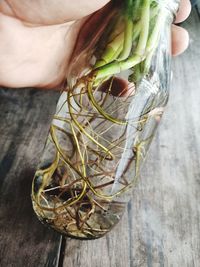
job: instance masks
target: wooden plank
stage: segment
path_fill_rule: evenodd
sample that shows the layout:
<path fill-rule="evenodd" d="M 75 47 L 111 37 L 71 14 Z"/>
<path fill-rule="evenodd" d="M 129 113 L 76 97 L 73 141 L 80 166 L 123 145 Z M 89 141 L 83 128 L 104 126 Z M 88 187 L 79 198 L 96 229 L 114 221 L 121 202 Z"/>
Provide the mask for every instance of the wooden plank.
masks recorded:
<path fill-rule="evenodd" d="M 194 7 L 197 7 L 198 10 L 200 7 L 200 1 L 198 0 L 196 6 Z"/>
<path fill-rule="evenodd" d="M 199 21 L 197 16 L 190 19 L 186 25 L 191 33 L 191 47 L 184 56 L 176 59 L 174 65 L 174 87 L 168 109 L 163 122 L 151 148 L 141 179 L 133 194 L 133 199 L 130 203 L 121 223 L 109 234 L 104 238 L 93 241 L 81 241 L 67 239 L 64 260 L 64 266 L 171 266 L 198 266 L 200 259 L 199 250 L 199 209 L 198 205 L 199 199 L 198 193 L 199 189 L 199 129 L 198 116 L 193 114 L 199 114 L 199 88 L 200 84 L 198 75 L 199 57 Z M 30 90 L 25 92 L 1 90 L 0 103 L 0 162 L 0 266 L 57 266 L 58 262 L 60 246 L 60 237 L 52 231 L 43 227 L 33 215 L 29 194 L 33 174 L 41 153 L 50 120 L 50 116 L 53 112 L 57 96 L 55 93 L 49 93 Z"/>
<path fill-rule="evenodd" d="M 200 21 L 195 10 L 184 26 L 189 29 L 191 37 L 191 46 L 185 54 L 175 59 L 173 64 L 174 78 L 169 104 L 158 132 L 149 152 L 140 180 L 133 193 L 132 199 L 122 220 L 114 230 L 102 239 L 91 241 L 83 241 L 67 239 L 63 266 L 71 267 L 76 266 L 83 267 L 120 267 L 124 266 L 137 267 L 155 267 L 159 266 L 182 267 L 198 267 L 200 260 L 200 193 L 200 125 L 199 121 L 200 107 L 200 80 L 199 76 L 200 56 Z"/>
<path fill-rule="evenodd" d="M 0 92 L 0 179 L 0 267 L 19 266 L 43 267 L 46 266 L 58 266 L 60 247 L 60 235 L 46 228 L 39 222 L 33 212 L 30 195 L 32 179 L 42 151 L 47 134 L 52 115 L 55 111 L 55 107 L 58 96 L 58 93 L 33 90 L 10 90 L 2 89 Z"/>

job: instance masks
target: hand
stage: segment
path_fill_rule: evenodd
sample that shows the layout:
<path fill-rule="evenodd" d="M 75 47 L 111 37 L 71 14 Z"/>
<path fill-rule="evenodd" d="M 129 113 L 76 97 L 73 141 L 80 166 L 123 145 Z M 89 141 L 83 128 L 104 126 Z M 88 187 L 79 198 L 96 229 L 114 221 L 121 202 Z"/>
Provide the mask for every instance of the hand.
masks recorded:
<path fill-rule="evenodd" d="M 188 33 L 184 28 L 174 25 L 172 25 L 172 53 L 174 56 L 178 55 L 182 53 L 187 49 L 189 42 L 189 37 Z M 179 23 L 183 21 L 189 16 L 191 9 L 191 4 L 189 0 L 181 0 L 181 1 L 178 13 L 176 18 L 175 23 Z"/>
<path fill-rule="evenodd" d="M 55 88 L 59 86 L 65 78 L 68 62 L 74 46 L 76 38 L 87 16 L 105 5 L 109 0 L 94 0 L 90 1 L 86 0 L 79 1 L 75 0 L 45 0 L 2 0 L 0 3 L 0 56 L 1 60 L 0 65 L 0 85 L 7 87 L 28 87 Z M 189 40 L 187 31 L 180 27 L 173 25 L 172 30 L 172 53 L 175 55 L 182 53 L 187 48 Z M 177 23 L 186 19 L 190 12 L 191 8 L 189 0 L 182 0 L 176 21 Z"/>

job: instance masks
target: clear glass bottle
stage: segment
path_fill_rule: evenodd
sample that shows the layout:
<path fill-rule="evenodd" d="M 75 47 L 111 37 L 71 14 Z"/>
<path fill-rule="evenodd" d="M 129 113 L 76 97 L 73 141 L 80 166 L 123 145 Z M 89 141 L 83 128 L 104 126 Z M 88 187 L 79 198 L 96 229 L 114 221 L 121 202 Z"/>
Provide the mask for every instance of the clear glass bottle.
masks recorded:
<path fill-rule="evenodd" d="M 61 95 L 57 106 L 57 110 L 51 125 L 49 134 L 40 164 L 33 180 L 32 193 L 33 207 L 39 219 L 60 232 L 68 236 L 85 239 L 99 238 L 112 229 L 118 222 L 122 216 L 140 172 L 141 166 L 165 107 L 169 96 L 171 47 L 171 24 L 180 0 L 131 0 L 121 1 L 113 0 L 101 11 L 104 16 L 101 23 L 97 27 L 96 32 L 87 39 L 85 45 L 80 46 L 79 36 L 72 58 L 67 77 L 68 87 Z"/>

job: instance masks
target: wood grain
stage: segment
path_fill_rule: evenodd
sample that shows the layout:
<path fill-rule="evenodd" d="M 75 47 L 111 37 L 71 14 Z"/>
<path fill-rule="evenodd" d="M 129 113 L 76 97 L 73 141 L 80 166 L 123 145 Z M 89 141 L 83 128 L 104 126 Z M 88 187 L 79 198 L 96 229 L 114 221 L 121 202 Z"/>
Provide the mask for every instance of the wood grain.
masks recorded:
<path fill-rule="evenodd" d="M 60 243 L 60 236 L 56 233 L 44 227 L 36 218 L 33 211 L 30 196 L 31 185 L 32 179 L 42 151 L 47 134 L 51 117 L 55 110 L 56 101 L 58 97 L 57 93 L 40 92 L 36 90 L 2 90 L 0 92 L 0 181 L 0 267 L 47 266 L 58 266 Z"/>
<path fill-rule="evenodd" d="M 64 267 L 72 267 L 76 266 L 83 267 L 147 267 L 196 267 L 200 266 L 200 193 L 200 123 L 199 119 L 200 109 L 200 20 L 195 10 L 184 26 L 190 31 L 191 39 L 190 47 L 185 54 L 175 59 L 173 65 L 174 77 L 169 104 L 160 127 L 149 152 L 140 180 L 133 193 L 132 199 L 122 220 L 114 230 L 102 239 L 91 241 L 82 241 L 67 239 L 66 244 L 64 262 Z"/>
<path fill-rule="evenodd" d="M 122 220 L 113 231 L 103 238 L 92 241 L 83 241 L 61 238 L 60 235 L 46 228 L 38 221 L 33 213 L 30 197 L 30 188 L 33 175 L 41 154 L 48 130 L 51 116 L 54 112 L 58 94 L 51 92 L 43 92 L 35 90 L 0 90 L 0 214 L 0 267 L 7 267 L 11 266 L 18 267 L 26 266 L 35 267 L 51 266 L 78 267 L 193 267 L 200 267 L 200 193 L 200 124 L 199 120 L 200 108 L 200 79 L 199 75 L 200 59 L 200 17 L 195 9 L 191 17 L 184 25 L 190 31 L 191 39 L 190 47 L 185 54 L 175 59 L 173 64 L 174 78 L 169 104 L 158 132 L 153 142 L 138 184 L 133 191 L 133 195 Z"/>

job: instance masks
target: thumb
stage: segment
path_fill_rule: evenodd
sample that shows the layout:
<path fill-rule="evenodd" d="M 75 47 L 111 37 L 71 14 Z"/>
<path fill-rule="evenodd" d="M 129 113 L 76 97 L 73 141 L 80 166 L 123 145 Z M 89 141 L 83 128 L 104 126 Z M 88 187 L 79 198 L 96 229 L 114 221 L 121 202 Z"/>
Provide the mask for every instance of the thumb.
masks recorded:
<path fill-rule="evenodd" d="M 12 16 L 29 23 L 42 25 L 46 25 L 57 24 L 79 19 L 92 13 L 96 11 L 106 5 L 110 1 L 108 0 L 74 0 L 30 0 L 2 0 L 0 3 L 0 11 L 6 15 Z"/>

